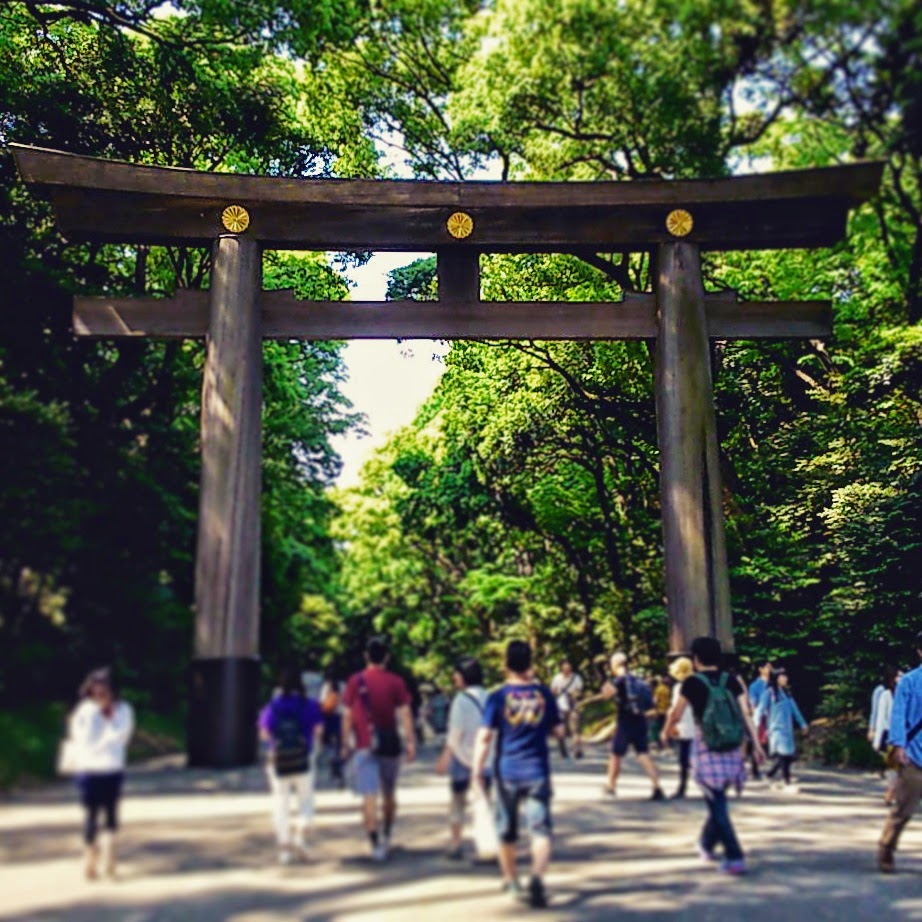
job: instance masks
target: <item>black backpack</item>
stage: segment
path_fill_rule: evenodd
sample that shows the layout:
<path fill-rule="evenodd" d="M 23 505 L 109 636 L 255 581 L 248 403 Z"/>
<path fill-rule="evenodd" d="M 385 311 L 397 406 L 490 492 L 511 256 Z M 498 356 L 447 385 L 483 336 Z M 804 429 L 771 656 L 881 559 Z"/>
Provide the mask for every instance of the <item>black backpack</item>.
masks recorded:
<path fill-rule="evenodd" d="M 625 677 L 625 695 L 627 712 L 635 716 L 643 716 L 653 708 L 653 702 L 652 693 L 647 683 L 628 672 Z"/>
<path fill-rule="evenodd" d="M 309 769 L 309 755 L 306 741 L 297 716 L 293 715 L 288 715 L 277 720 L 274 736 L 275 744 L 273 752 L 273 763 L 275 774 L 281 777 L 290 775 L 306 773 Z"/>

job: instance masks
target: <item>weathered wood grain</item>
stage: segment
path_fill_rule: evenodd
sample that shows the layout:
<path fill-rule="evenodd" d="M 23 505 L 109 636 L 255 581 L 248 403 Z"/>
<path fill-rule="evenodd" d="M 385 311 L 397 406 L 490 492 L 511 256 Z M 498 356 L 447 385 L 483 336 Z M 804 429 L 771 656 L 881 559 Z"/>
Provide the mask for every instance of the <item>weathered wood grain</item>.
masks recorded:
<path fill-rule="evenodd" d="M 677 242 L 659 247 L 656 284 L 659 326 L 655 365 L 655 388 L 659 445 L 667 605 L 670 621 L 670 647 L 673 652 L 688 651 L 691 641 L 698 635 L 715 636 L 731 650 L 733 646 L 728 573 L 724 542 L 719 470 L 716 464 L 716 429 L 710 372 L 707 321 L 698 247 L 691 243 Z"/>
<path fill-rule="evenodd" d="M 261 284 L 261 256 L 258 242 L 225 235 L 214 243 L 207 350 L 202 393 L 202 464 L 195 580 L 195 653 L 198 658 L 257 656 L 259 631 L 262 362 L 262 337 L 259 295 Z"/>
<path fill-rule="evenodd" d="M 128 243 L 208 245 L 222 230 L 219 217 L 226 204 L 241 204 L 249 211 L 251 222 L 246 234 L 269 247 L 326 250 L 471 250 L 479 252 L 548 252 L 577 248 L 643 248 L 672 240 L 665 226 L 666 215 L 677 206 L 691 211 L 695 225 L 688 239 L 706 250 L 829 246 L 844 236 L 847 211 L 876 192 L 883 166 L 876 163 L 714 180 L 573 183 L 449 183 L 406 181 L 308 180 L 209 173 L 125 164 L 24 147 L 13 148 L 21 174 L 35 190 L 51 195 L 60 227 L 68 237 Z M 446 229 L 447 216 L 459 209 L 471 214 L 475 227 L 468 239 L 454 240 Z"/>
<path fill-rule="evenodd" d="M 263 337 L 270 339 L 386 339 L 390 338 L 457 339 L 542 339 L 546 340 L 591 339 L 647 339 L 657 336 L 654 295 L 633 295 L 623 302 L 607 303 L 585 302 L 315 302 L 299 300 L 286 291 L 274 291 L 261 293 Z M 138 336 L 161 338 L 194 338 L 206 335 L 208 320 L 208 292 L 179 291 L 175 299 L 75 297 L 73 321 L 76 336 L 104 339 Z M 830 302 L 740 303 L 706 295 L 707 332 L 711 339 L 750 338 L 823 338 L 832 334 Z"/>

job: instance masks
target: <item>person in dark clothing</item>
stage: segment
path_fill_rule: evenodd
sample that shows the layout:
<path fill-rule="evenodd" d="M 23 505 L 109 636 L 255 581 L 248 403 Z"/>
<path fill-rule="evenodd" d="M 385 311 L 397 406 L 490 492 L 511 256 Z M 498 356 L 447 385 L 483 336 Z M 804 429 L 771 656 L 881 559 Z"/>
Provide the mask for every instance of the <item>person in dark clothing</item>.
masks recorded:
<path fill-rule="evenodd" d="M 715 638 L 699 637 L 692 642 L 691 653 L 696 672 L 682 683 L 677 701 L 670 711 L 664 731 L 667 738 L 673 736 L 688 707 L 692 708 L 696 726 L 696 734 L 692 749 L 692 765 L 695 779 L 703 790 L 709 813 L 699 840 L 699 854 L 708 862 L 716 861 L 715 849 L 719 844 L 725 850 L 721 869 L 730 874 L 741 874 L 746 872 L 745 858 L 729 816 L 727 789 L 731 784 L 741 787 L 745 779 L 745 766 L 741 746 L 747 732 L 756 749 L 756 756 L 761 762 L 765 759 L 749 712 L 747 691 L 742 682 L 721 669 L 722 655 L 720 644 Z M 730 745 L 719 747 L 706 736 L 714 730 L 710 720 L 719 709 L 726 722 L 718 724 L 717 729 L 732 736 L 732 731 L 739 731 Z"/>
<path fill-rule="evenodd" d="M 611 795 L 615 795 L 622 760 L 629 748 L 633 748 L 639 763 L 653 785 L 652 800 L 663 800 L 665 796 L 661 788 L 657 769 L 649 753 L 648 727 L 646 713 L 652 708 L 652 698 L 648 685 L 629 671 L 626 654 L 619 652 L 611 657 L 612 679 L 604 685 L 601 693 L 604 698 L 615 700 L 617 711 L 617 728 L 613 739 L 608 769 L 606 792 Z"/>

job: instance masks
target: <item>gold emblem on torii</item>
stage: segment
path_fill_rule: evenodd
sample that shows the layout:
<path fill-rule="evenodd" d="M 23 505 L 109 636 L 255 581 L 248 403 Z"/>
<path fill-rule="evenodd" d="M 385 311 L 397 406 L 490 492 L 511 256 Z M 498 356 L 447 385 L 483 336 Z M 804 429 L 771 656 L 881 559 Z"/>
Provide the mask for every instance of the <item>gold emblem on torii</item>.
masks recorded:
<path fill-rule="evenodd" d="M 238 205 L 230 205 L 224 209 L 221 216 L 221 220 L 224 228 L 232 233 L 243 233 L 248 227 L 250 222 L 250 218 L 246 209 Z"/>
<path fill-rule="evenodd" d="M 692 216 L 687 210 L 681 209 L 675 209 L 669 213 L 666 219 L 666 227 L 669 233 L 677 237 L 683 237 L 688 235 L 693 228 L 694 224 Z"/>
<path fill-rule="evenodd" d="M 447 219 L 446 227 L 450 235 L 457 239 L 463 239 L 468 237 L 472 233 L 474 226 L 473 219 L 467 214 L 463 212 L 456 212 Z"/>

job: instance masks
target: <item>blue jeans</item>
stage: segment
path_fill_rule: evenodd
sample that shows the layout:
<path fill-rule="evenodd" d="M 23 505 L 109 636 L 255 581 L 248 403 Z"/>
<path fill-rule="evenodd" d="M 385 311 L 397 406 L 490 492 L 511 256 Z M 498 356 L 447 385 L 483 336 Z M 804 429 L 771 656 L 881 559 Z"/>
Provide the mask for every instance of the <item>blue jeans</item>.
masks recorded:
<path fill-rule="evenodd" d="M 723 844 L 726 861 L 738 861 L 743 859 L 743 854 L 729 816 L 728 801 L 726 789 L 719 790 L 706 787 L 702 787 L 705 797 L 709 813 L 708 818 L 702 830 L 700 844 L 705 850 L 712 853 L 716 845 Z"/>

